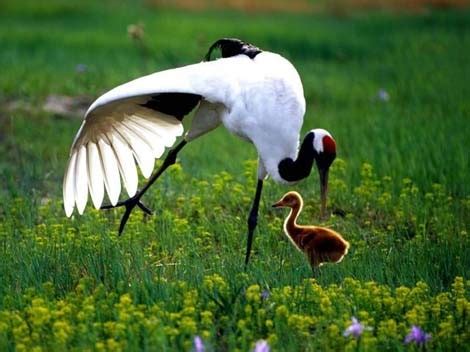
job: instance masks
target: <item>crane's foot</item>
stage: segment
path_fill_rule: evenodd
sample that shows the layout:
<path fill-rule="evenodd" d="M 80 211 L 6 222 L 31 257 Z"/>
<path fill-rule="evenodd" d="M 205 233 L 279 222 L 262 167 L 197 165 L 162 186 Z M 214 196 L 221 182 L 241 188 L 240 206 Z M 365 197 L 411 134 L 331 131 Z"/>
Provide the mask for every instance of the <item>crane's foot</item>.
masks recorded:
<path fill-rule="evenodd" d="M 340 208 L 335 208 L 332 210 L 332 214 L 343 218 L 346 217 L 347 213 L 346 211 Z"/>
<path fill-rule="evenodd" d="M 317 279 L 319 276 L 320 272 L 318 266 L 311 265 L 312 273 L 312 278 Z"/>
<path fill-rule="evenodd" d="M 115 205 L 106 205 L 99 208 L 103 210 L 107 209 L 111 209 L 121 207 L 125 207 L 125 211 L 122 217 L 118 232 L 120 236 L 121 235 L 127 222 L 129 218 L 131 213 L 136 206 L 140 208 L 144 213 L 148 215 L 152 215 L 152 211 L 140 201 L 141 194 L 138 192 L 136 195 L 124 201 L 119 202 Z"/>

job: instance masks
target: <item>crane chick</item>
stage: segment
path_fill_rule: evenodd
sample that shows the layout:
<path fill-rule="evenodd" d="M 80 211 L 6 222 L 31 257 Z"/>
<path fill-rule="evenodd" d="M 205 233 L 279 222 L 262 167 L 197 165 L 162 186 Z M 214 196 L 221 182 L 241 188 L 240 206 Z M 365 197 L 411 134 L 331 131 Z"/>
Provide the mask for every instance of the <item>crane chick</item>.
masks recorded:
<path fill-rule="evenodd" d="M 303 201 L 301 195 L 296 192 L 292 191 L 285 194 L 277 203 L 273 204 L 273 207 L 289 207 L 291 210 L 284 223 L 284 231 L 287 236 L 297 248 L 306 255 L 315 273 L 315 269 L 324 263 L 329 262 L 337 263 L 341 261 L 347 253 L 349 248 L 349 243 L 338 233 L 328 228 L 310 225 L 311 226 L 298 225 L 296 221 L 303 207 Z"/>

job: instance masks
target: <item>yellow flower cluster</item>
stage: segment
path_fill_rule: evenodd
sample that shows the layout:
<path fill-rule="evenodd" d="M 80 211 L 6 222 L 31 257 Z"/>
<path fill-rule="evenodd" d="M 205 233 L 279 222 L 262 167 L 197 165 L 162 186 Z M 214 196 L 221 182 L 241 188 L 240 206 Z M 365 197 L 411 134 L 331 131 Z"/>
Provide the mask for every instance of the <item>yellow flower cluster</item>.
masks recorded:
<path fill-rule="evenodd" d="M 0 311 L 0 346 L 23 351 L 58 351 L 71 348 L 94 349 L 101 351 L 135 350 L 148 346 L 157 349 L 191 349 L 193 338 L 197 335 L 217 349 L 224 346 L 231 349 L 247 350 L 257 340 L 266 339 L 272 348 L 290 349 L 340 350 L 401 349 L 411 325 L 418 325 L 433 336 L 427 343 L 429 348 L 462 350 L 470 341 L 468 326 L 470 322 L 470 282 L 460 277 L 455 278 L 450 291 L 433 295 L 425 283 L 419 282 L 416 286 L 393 289 L 373 282 L 362 283 L 352 278 L 345 279 L 341 285 L 320 286 L 315 280 L 306 280 L 300 285 L 275 288 L 266 293 L 260 284 L 250 284 L 236 296 L 232 296 L 230 284 L 218 274 L 204 276 L 202 287 L 192 289 L 184 282 L 165 283 L 166 290 L 171 293 L 170 302 L 157 299 L 153 303 L 140 304 L 131 293 L 118 294 L 106 290 L 103 285 L 95 285 L 85 278 L 78 284 L 75 291 L 60 299 L 31 290 L 24 296 L 25 306 Z M 343 337 L 343 333 L 350 323 L 351 316 L 355 316 L 368 328 L 357 341 Z"/>
<path fill-rule="evenodd" d="M 245 162 L 245 179 L 242 183 L 224 171 L 205 180 L 193 179 L 177 164 L 166 177 L 179 179 L 182 189 L 150 190 L 148 207 L 158 210 L 158 216 L 148 217 L 136 212 L 130 218 L 124 236 L 118 237 L 115 231 L 122 215 L 120 209 L 103 213 L 90 208 L 79 218 L 65 219 L 60 201 L 49 200 L 41 204 L 35 221 L 21 221 L 27 201 L 20 198 L 12 200 L 0 228 L 3 273 L 7 282 L 2 288 L 0 311 L 0 350 L 34 350 L 61 351 L 69 349 L 108 351 L 131 350 L 191 350 L 195 335 L 213 350 L 252 350 L 256 341 L 265 340 L 275 350 L 400 350 L 405 348 L 403 342 L 412 325 L 418 325 L 433 337 L 427 343 L 430 349 L 457 350 L 469 344 L 469 283 L 462 277 L 451 278 L 465 272 L 467 230 L 463 221 L 458 221 L 455 209 L 470 212 L 470 199 L 455 201 L 442 185 L 433 185 L 425 194 L 408 178 L 394 185 L 390 177 L 378 177 L 370 164 L 363 165 L 360 183 L 351 189 L 344 180 L 346 163 L 337 159 L 331 170 L 330 208 L 333 214 L 327 224 L 341 232 L 352 243 L 350 252 L 342 264 L 322 267 L 320 279 L 301 281 L 310 275 L 305 259 L 295 251 L 282 233 L 283 213 L 271 211 L 267 204 L 261 203 L 258 230 L 253 242 L 255 270 L 241 273 L 239 254 L 243 252 L 245 243 L 240 234 L 246 230 L 246 210 L 251 202 L 255 187 L 256 161 Z M 303 193 L 307 201 L 300 222 L 318 218 L 318 194 L 306 187 Z M 365 330 L 360 339 L 344 338 L 343 333 L 354 317 L 372 330 Z M 266 181 L 263 192 L 263 201 L 276 200 L 285 191 Z M 448 252 L 456 255 L 451 258 L 438 256 Z M 371 277 L 391 285 L 378 284 Z M 429 281 L 411 284 L 422 278 Z M 162 179 L 162 188 L 170 180 Z M 346 278 L 349 274 L 361 279 Z"/>

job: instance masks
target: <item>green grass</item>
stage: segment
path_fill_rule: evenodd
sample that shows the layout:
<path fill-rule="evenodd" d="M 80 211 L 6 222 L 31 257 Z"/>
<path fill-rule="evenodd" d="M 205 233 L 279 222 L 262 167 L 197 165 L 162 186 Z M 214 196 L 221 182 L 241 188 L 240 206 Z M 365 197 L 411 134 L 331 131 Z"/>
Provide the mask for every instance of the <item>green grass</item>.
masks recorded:
<path fill-rule="evenodd" d="M 339 19 L 322 15 L 246 15 L 235 12 L 188 13 L 156 9 L 130 3 L 82 4 L 54 1 L 45 5 L 30 1 L 0 3 L 0 184 L 0 349 L 28 349 L 40 345 L 44 350 L 81 349 L 115 349 L 113 343 L 124 349 L 189 349 L 196 333 L 216 350 L 251 349 L 256 339 L 265 338 L 278 350 L 404 349 L 402 342 L 411 324 L 418 324 L 433 334 L 432 348 L 440 351 L 468 346 L 468 281 L 462 283 L 464 293 L 459 293 L 457 276 L 469 279 L 470 258 L 468 232 L 470 220 L 469 173 L 470 99 L 468 58 L 469 54 L 470 13 L 453 11 L 417 15 L 359 14 Z M 263 196 L 250 269 L 243 273 L 246 220 L 255 185 L 255 149 L 221 129 L 192 143 L 180 155 L 179 166 L 172 168 L 151 190 L 144 200 L 157 214 L 144 220 L 137 210 L 122 237 L 116 236 L 121 210 L 104 213 L 88 208 L 84 215 L 66 219 L 61 203 L 61 186 L 68 150 L 81 120 L 52 116 L 40 110 L 48 94 L 86 95 L 93 97 L 120 83 L 140 75 L 201 60 L 210 44 L 220 37 L 240 37 L 268 50 L 279 52 L 291 60 L 301 73 L 307 100 L 306 130 L 320 126 L 332 132 L 339 145 L 339 159 L 332 168 L 330 208 L 343 210 L 346 217 L 334 216 L 324 224 L 340 231 L 353 247 L 342 264 L 323 266 L 313 289 L 307 280 L 312 274 L 304 257 L 294 249 L 281 232 L 285 212 L 272 210 L 269 205 L 289 190 L 268 180 Z M 319 223 L 319 206 L 316 174 L 292 188 L 301 192 L 307 203 L 301 223 Z M 375 329 L 359 341 L 344 339 L 341 334 L 353 314 Z M 127 37 L 126 26 L 140 21 L 145 24 L 145 43 L 152 55 L 146 54 Z M 250 292 L 269 290 L 271 297 L 259 303 Z M 11 101 L 27 102 L 29 109 L 6 109 Z M 380 88 L 391 94 L 388 103 L 376 99 Z M 402 284 L 418 292 L 402 299 Z M 87 64 L 87 73 L 75 73 L 76 64 Z M 215 324 L 205 322 L 205 310 L 215 319 Z M 121 312 L 129 310 L 132 321 L 124 319 Z M 328 310 L 327 299 L 336 308 Z M 291 294 L 290 289 L 308 293 Z"/>

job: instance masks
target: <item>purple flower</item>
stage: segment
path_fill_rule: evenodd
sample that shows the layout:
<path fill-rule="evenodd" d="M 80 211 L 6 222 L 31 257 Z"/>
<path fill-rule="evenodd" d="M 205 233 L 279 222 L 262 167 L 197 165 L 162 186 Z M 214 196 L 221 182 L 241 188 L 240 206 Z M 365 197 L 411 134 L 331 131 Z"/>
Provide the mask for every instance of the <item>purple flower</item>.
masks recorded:
<path fill-rule="evenodd" d="M 256 344 L 254 349 L 253 352 L 269 352 L 270 350 L 270 348 L 267 341 L 265 340 L 258 340 Z"/>
<path fill-rule="evenodd" d="M 382 88 L 378 90 L 377 97 L 380 101 L 386 102 L 390 100 L 390 96 L 388 92 L 384 89 Z"/>
<path fill-rule="evenodd" d="M 261 294 L 261 298 L 264 300 L 268 299 L 270 295 L 270 292 L 267 290 L 263 290 Z"/>
<path fill-rule="evenodd" d="M 194 339 L 193 344 L 194 346 L 193 351 L 196 352 L 203 352 L 205 351 L 205 347 L 203 343 L 202 338 L 199 336 L 195 336 Z"/>
<path fill-rule="evenodd" d="M 415 325 L 413 325 L 410 332 L 406 337 L 404 342 L 407 344 L 414 342 L 418 345 L 423 345 L 431 338 L 431 334 L 425 333 L 426 332 L 419 327 Z"/>
<path fill-rule="evenodd" d="M 84 73 L 88 70 L 88 66 L 84 64 L 77 64 L 75 67 L 75 71 L 78 73 Z"/>
<path fill-rule="evenodd" d="M 350 326 L 344 331 L 343 336 L 347 337 L 352 335 L 355 338 L 359 338 L 365 330 L 372 330 L 372 328 L 370 327 L 365 326 L 361 323 L 359 322 L 357 318 L 353 317 L 351 318 L 352 322 Z"/>

